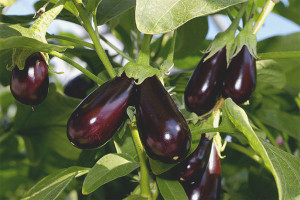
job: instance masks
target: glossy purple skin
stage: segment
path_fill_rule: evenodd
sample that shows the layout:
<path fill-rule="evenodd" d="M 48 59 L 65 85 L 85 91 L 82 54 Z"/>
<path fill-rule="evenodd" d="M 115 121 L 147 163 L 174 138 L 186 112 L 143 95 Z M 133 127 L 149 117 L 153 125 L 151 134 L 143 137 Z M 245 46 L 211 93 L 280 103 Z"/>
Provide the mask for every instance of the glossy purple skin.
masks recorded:
<path fill-rule="evenodd" d="M 244 45 L 241 50 L 232 60 L 228 68 L 226 73 L 226 77 L 223 83 L 223 96 L 227 98 L 228 97 L 232 98 L 235 103 L 240 104 L 248 100 L 255 89 L 256 83 L 256 61 L 254 57 L 250 54 L 248 48 Z"/>
<path fill-rule="evenodd" d="M 75 146 L 82 149 L 90 149 L 99 147 L 104 144 L 110 139 L 126 118 L 126 109 L 130 103 L 135 86 L 133 79 L 129 79 L 124 74 L 120 77 L 116 77 L 98 88 L 83 100 L 73 112 L 68 120 L 67 129 L 67 135 L 71 143 Z"/>
<path fill-rule="evenodd" d="M 200 180 L 206 168 L 209 158 L 212 144 L 212 140 L 208 140 L 205 136 L 205 134 L 202 134 L 199 144 L 193 153 L 191 154 L 180 163 L 174 167 L 172 172 L 177 178 L 181 182 L 194 182 Z"/>
<path fill-rule="evenodd" d="M 224 79 L 226 70 L 226 47 L 220 50 L 216 53 L 210 58 L 204 62 L 203 61 L 208 54 L 204 55 L 196 68 L 190 78 L 186 87 L 184 95 L 186 107 L 189 111 L 194 112 L 199 115 L 206 113 L 213 108 L 217 101 L 222 89 L 222 83 Z"/>
<path fill-rule="evenodd" d="M 137 115 L 136 117 L 137 121 L 137 126 L 142 143 L 149 157 L 156 160 L 166 163 L 175 163 L 184 158 L 187 154 L 190 148 L 191 142 L 191 135 L 190 130 L 186 121 L 169 94 L 165 89 L 157 77 L 153 76 L 148 78 L 138 87 L 136 107 Z"/>
<path fill-rule="evenodd" d="M 76 77 L 68 82 L 65 87 L 64 92 L 67 96 L 73 97 L 75 98 L 84 99 L 87 95 L 88 90 L 94 87 L 95 85 L 93 81 L 89 79 L 83 74 L 77 76 Z"/>
<path fill-rule="evenodd" d="M 19 70 L 19 68 L 15 67 L 12 72 L 10 88 L 11 92 L 15 98 L 15 99 L 24 104 L 33 106 L 41 103 L 46 97 L 48 93 L 49 84 L 48 69 L 47 65 L 46 65 L 44 60 L 40 53 L 35 53 L 30 56 L 26 59 L 25 66 L 23 70 Z"/>
<path fill-rule="evenodd" d="M 220 199 L 221 181 L 221 166 L 220 161 L 215 147 L 213 144 L 211 151 L 210 157 L 209 158 L 209 162 L 203 175 L 201 180 L 197 182 L 187 183 L 182 183 L 183 188 L 184 188 L 189 200 L 216 200 Z"/>

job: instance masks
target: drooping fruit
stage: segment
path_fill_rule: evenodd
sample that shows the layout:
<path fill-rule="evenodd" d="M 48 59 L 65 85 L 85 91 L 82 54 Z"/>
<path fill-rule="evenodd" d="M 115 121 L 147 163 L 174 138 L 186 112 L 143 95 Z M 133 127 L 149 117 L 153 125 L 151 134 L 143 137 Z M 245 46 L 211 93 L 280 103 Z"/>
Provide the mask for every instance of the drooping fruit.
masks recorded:
<path fill-rule="evenodd" d="M 124 74 L 120 77 L 116 77 L 98 88 L 82 101 L 70 116 L 67 126 L 67 135 L 72 144 L 77 147 L 83 149 L 87 149 L 96 148 L 106 143 L 120 126 L 126 117 L 126 110 L 131 101 L 133 92 L 135 87 L 134 79 L 130 79 Z"/>
<path fill-rule="evenodd" d="M 224 79 L 226 70 L 226 47 L 220 50 L 216 53 L 210 58 L 204 62 L 205 57 L 209 54 L 204 55 L 196 68 L 190 78 L 186 87 L 184 95 L 186 107 L 189 111 L 194 112 L 199 115 L 201 115 L 207 112 L 213 108 L 217 101 L 222 89 L 222 83 Z"/>
<path fill-rule="evenodd" d="M 205 136 L 205 134 L 202 134 L 201 139 L 195 151 L 186 158 L 172 169 L 172 172 L 180 182 L 190 182 L 188 183 L 195 182 L 201 180 L 201 178 L 206 168 L 209 158 L 212 144 L 212 140 L 208 140 Z"/>
<path fill-rule="evenodd" d="M 31 106 L 40 104 L 46 97 L 48 93 L 49 84 L 48 69 L 46 64 L 41 54 L 39 53 L 34 53 L 26 59 L 24 69 L 20 70 L 17 66 L 13 68 L 11 79 L 10 89 L 14 97 L 20 102 L 27 105 L 31 105 Z"/>
<path fill-rule="evenodd" d="M 86 97 L 87 95 L 88 90 L 94 87 L 95 86 L 94 82 L 83 74 L 77 76 L 76 77 L 68 82 L 65 87 L 64 92 L 67 95 L 71 97 L 82 99 Z"/>
<path fill-rule="evenodd" d="M 136 115 L 137 122 L 137 126 L 142 143 L 149 157 L 156 160 L 166 163 L 174 163 L 180 160 L 186 156 L 190 148 L 191 142 L 191 135 L 190 130 L 186 121 L 169 94 L 165 89 L 157 77 L 153 76 L 146 79 L 143 82 L 138 88 L 136 105 L 137 117 Z"/>
<path fill-rule="evenodd" d="M 208 164 L 204 173 L 202 177 L 198 182 L 194 182 L 182 183 L 183 188 L 184 188 L 189 200 L 217 200 L 220 198 L 221 182 L 221 166 L 219 158 L 216 149 L 214 145 L 212 145 L 211 153 L 210 155 Z"/>
<path fill-rule="evenodd" d="M 242 103 L 248 100 L 255 89 L 256 83 L 256 61 L 254 57 L 250 54 L 248 48 L 244 45 L 241 50 L 232 60 L 226 72 L 226 76 L 223 85 L 223 96 L 232 98 L 233 101 L 238 104 Z"/>

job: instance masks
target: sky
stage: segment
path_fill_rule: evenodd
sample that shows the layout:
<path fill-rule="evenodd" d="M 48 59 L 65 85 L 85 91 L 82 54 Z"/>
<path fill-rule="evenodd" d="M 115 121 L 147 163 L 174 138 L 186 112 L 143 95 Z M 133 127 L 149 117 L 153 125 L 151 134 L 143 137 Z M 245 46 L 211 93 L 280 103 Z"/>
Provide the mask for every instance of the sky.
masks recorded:
<path fill-rule="evenodd" d="M 259 31 L 257 35 L 257 40 L 260 41 L 267 38 L 278 35 L 285 35 L 297 32 L 300 32 L 300 26 L 274 13 L 270 13 L 261 29 Z M 85 30 L 80 26 L 69 22 L 58 20 L 53 21 L 47 31 L 52 34 L 57 34 L 60 32 L 70 32 L 80 36 L 85 36 Z M 33 14 L 35 11 L 33 5 L 37 0 L 18 0 L 15 4 L 9 8 L 6 14 L 9 15 L 18 15 Z M 55 59 L 51 59 L 51 63 L 55 66 L 54 70 L 59 72 L 62 71 L 66 72 L 62 75 L 59 75 L 58 78 L 64 84 L 71 79 L 80 73 L 78 70 L 73 70 L 69 67 L 62 61 L 57 58 L 53 58 Z M 212 17 L 210 15 L 208 19 L 209 27 L 207 39 L 214 39 L 215 35 L 221 30 L 217 25 L 214 20 L 216 19 L 222 25 L 223 29 L 229 26 L 231 22 L 229 18 L 221 15 Z M 104 36 L 112 43 L 120 49 L 124 49 L 122 43 L 117 40 L 112 34 L 105 34 Z M 115 54 L 114 50 L 104 44 L 103 43 L 103 48 L 109 50 L 109 53 Z M 288 5 L 288 0 L 283 0 L 284 5 Z M 100 25 L 99 29 L 100 33 L 104 30 Z M 83 67 L 86 64 L 78 61 Z M 120 60 L 120 57 L 116 58 Z M 60 66 L 59 68 L 56 66 Z"/>

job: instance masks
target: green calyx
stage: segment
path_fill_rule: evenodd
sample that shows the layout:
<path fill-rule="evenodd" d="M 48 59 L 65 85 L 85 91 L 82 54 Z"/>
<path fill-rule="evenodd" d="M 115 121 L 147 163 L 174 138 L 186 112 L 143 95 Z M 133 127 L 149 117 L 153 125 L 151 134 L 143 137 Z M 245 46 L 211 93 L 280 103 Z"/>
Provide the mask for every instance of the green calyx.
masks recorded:
<path fill-rule="evenodd" d="M 47 29 L 50 24 L 62 10 L 66 1 L 67 0 L 60 0 L 55 6 L 46 12 L 41 15 L 32 25 L 29 29 L 24 30 L 21 32 L 22 36 L 23 36 L 35 39 L 39 41 L 47 44 L 47 41 L 45 36 L 46 34 Z M 36 50 L 30 49 L 20 48 L 17 48 L 13 49 L 12 61 L 12 65 L 11 69 L 15 67 L 16 65 L 21 71 L 25 66 L 25 62 L 28 57 L 34 53 L 36 53 Z M 47 53 L 41 52 L 42 55 L 47 65 L 49 65 L 49 57 Z"/>
<path fill-rule="evenodd" d="M 124 67 L 119 69 L 118 74 L 118 76 L 121 76 L 122 73 L 125 73 L 128 78 L 133 78 L 136 80 L 136 84 L 138 85 L 142 83 L 146 78 L 156 75 L 159 77 L 161 76 L 161 71 L 158 69 L 154 68 L 149 65 L 140 64 L 131 62 L 128 62 Z"/>
<path fill-rule="evenodd" d="M 216 53 L 223 48 L 226 47 L 226 56 L 227 64 L 229 64 L 232 57 L 231 56 L 228 52 L 230 52 L 233 46 L 234 46 L 235 40 L 234 36 L 236 31 L 238 27 L 239 21 L 243 15 L 246 10 L 247 3 L 243 3 L 238 14 L 230 26 L 227 30 L 218 34 L 217 35 L 208 48 L 205 52 L 206 53 L 210 53 L 205 57 L 204 62 L 208 59 L 210 58 Z"/>
<path fill-rule="evenodd" d="M 253 19 L 250 19 L 246 24 L 242 31 L 241 31 L 235 39 L 234 45 L 232 47 L 229 52 L 226 53 L 229 54 L 230 58 L 235 57 L 240 51 L 244 45 L 246 45 L 250 53 L 253 57 L 257 58 L 257 54 L 256 47 L 257 43 L 256 36 L 257 35 L 253 34 L 252 29 Z"/>

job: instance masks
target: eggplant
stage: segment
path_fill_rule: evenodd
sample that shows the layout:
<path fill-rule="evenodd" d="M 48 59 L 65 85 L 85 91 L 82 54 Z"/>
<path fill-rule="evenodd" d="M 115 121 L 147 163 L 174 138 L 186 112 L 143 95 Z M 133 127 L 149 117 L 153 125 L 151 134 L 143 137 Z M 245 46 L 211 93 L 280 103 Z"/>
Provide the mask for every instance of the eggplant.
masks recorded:
<path fill-rule="evenodd" d="M 199 181 L 196 182 L 192 182 L 182 183 L 182 185 L 189 199 L 190 200 L 216 200 L 220 199 L 221 183 L 221 166 L 219 158 L 216 149 L 214 145 L 212 145 L 212 147 L 210 155 L 208 164 L 204 173 L 202 177 Z"/>
<path fill-rule="evenodd" d="M 201 139 L 195 151 L 186 158 L 172 169 L 172 172 L 180 182 L 194 182 L 200 180 L 206 168 L 209 158 L 212 144 L 212 140 L 208 140 L 205 136 L 205 134 L 201 134 Z"/>
<path fill-rule="evenodd" d="M 90 79 L 83 74 L 80 74 L 71 80 L 67 83 L 64 89 L 64 93 L 68 96 L 81 99 L 84 99 L 87 95 L 88 90 L 94 87 L 95 85 L 95 83 Z"/>
<path fill-rule="evenodd" d="M 185 157 L 190 149 L 191 141 L 191 133 L 188 124 L 171 97 L 157 77 L 153 76 L 146 79 L 138 86 L 136 102 L 136 114 L 137 126 L 141 140 L 146 152 L 150 158 L 166 163 L 176 163 Z"/>
<path fill-rule="evenodd" d="M 26 59 L 24 69 L 20 70 L 17 66 L 13 69 L 11 78 L 10 87 L 11 92 L 15 99 L 22 103 L 22 104 L 29 105 L 33 106 L 42 103 L 48 94 L 49 84 L 48 67 L 41 53 L 34 53 Z"/>
<path fill-rule="evenodd" d="M 226 63 L 226 48 L 224 47 L 204 62 L 204 60 L 208 53 L 204 55 L 191 76 L 186 87 L 184 95 L 186 109 L 199 115 L 206 113 L 212 109 L 216 103 L 221 93 L 222 89 L 222 85 L 225 75 L 227 66 Z"/>
<path fill-rule="evenodd" d="M 230 97 L 236 104 L 240 104 L 248 100 L 255 89 L 256 85 L 256 61 L 254 57 L 250 53 L 246 45 L 244 45 L 241 50 L 232 60 L 226 72 L 226 77 L 223 83 L 223 95 L 225 98 Z"/>
<path fill-rule="evenodd" d="M 90 149 L 99 147 L 104 144 L 109 140 L 124 121 L 127 115 L 126 112 L 127 107 L 131 104 L 135 88 L 134 79 L 130 79 L 124 74 L 120 77 L 116 77 L 102 85 L 85 98 L 72 113 L 67 124 L 67 135 L 71 143 L 75 146 L 82 149 Z"/>

